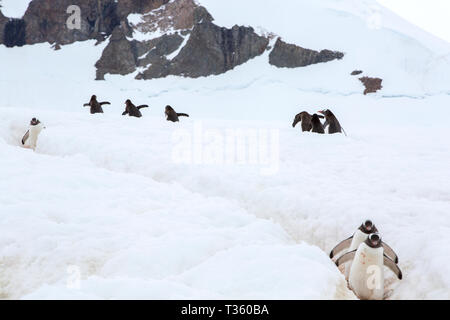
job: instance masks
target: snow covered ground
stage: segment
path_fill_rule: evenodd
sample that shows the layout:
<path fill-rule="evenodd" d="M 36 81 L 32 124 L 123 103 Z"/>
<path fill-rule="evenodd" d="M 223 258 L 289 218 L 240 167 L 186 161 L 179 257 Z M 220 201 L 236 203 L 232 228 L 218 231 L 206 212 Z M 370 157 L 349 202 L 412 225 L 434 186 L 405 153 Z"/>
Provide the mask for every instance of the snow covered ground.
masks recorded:
<path fill-rule="evenodd" d="M 397 252 L 405 279 L 397 281 L 389 271 L 386 286 L 390 299 L 450 299 L 450 145 L 449 138 L 450 68 L 445 53 L 450 47 L 418 31 L 406 36 L 398 29 L 368 29 L 362 16 L 372 1 L 361 7 L 351 6 L 352 0 L 332 2 L 339 5 L 331 10 L 331 1 L 288 1 L 277 20 L 271 6 L 254 6 L 252 16 L 246 11 L 225 9 L 218 1 L 203 1 L 219 24 L 238 23 L 264 27 L 290 41 L 315 49 L 327 48 L 347 51 L 347 57 L 339 61 L 292 70 L 271 68 L 266 54 L 221 76 L 196 79 L 172 78 L 138 82 L 131 77 L 106 76 L 107 81 L 95 82 L 94 64 L 104 47 L 88 40 L 53 52 L 48 44 L 9 49 L 0 46 L 0 61 L 5 61 L 0 80 L 0 298 L 108 298 L 347 299 L 355 298 L 327 254 L 336 243 L 349 236 L 364 219 L 372 218 L 387 243 Z M 304 134 L 290 126 L 295 114 L 304 110 L 314 112 L 327 106 L 334 111 L 349 136 Z M 30 119 L 36 115 L 47 126 L 40 136 L 36 152 L 18 147 Z M 364 97 L 362 84 L 348 73 L 360 68 L 370 75 L 384 78 L 384 90 Z M 83 105 L 93 93 L 112 103 L 102 115 L 91 115 Z M 138 104 L 150 104 L 141 119 L 120 116 L 127 98 Z M 165 104 L 192 115 L 176 124 L 165 122 L 163 112 Z M 330 28 L 317 28 L 313 19 L 302 21 L 297 15 L 309 16 L 308 11 L 329 20 Z M 252 143 L 243 146 L 229 137 L 243 129 Z M 247 152 L 242 159 L 231 158 L 232 150 Z M 404 27 L 404 23 L 391 17 L 384 23 Z"/>

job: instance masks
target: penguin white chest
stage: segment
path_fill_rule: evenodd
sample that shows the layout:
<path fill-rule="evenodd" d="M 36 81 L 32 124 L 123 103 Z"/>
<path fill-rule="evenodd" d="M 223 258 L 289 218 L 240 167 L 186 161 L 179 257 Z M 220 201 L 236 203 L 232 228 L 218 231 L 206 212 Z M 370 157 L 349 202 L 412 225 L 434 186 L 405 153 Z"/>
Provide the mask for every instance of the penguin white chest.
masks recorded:
<path fill-rule="evenodd" d="M 34 126 L 30 126 L 29 130 L 29 134 L 28 138 L 25 143 L 28 146 L 34 149 L 36 148 L 38 137 L 42 130 L 42 125 L 40 124 Z"/>
<path fill-rule="evenodd" d="M 384 264 L 383 249 L 382 247 L 378 248 L 371 248 L 366 243 L 362 243 L 358 248 L 350 268 L 349 277 L 349 285 L 360 299 L 375 300 L 379 300 L 383 299 L 384 293 L 384 272 L 383 268 Z"/>
<path fill-rule="evenodd" d="M 358 249 L 361 244 L 362 243 L 367 239 L 368 235 L 368 234 L 365 233 L 358 229 L 354 234 L 353 237 L 351 244 L 347 251 L 348 252 L 354 251 L 354 250 Z M 345 266 L 345 276 L 348 281 L 351 263 L 351 262 L 347 262 Z"/>

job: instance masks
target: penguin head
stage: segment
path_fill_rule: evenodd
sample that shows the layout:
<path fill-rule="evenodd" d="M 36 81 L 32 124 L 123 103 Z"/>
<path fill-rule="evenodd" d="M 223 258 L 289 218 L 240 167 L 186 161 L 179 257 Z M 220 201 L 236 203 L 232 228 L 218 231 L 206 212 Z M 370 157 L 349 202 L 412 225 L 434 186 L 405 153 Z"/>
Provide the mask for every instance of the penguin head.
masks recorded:
<path fill-rule="evenodd" d="M 38 119 L 34 118 L 32 118 L 31 122 L 30 120 L 30 125 L 34 126 L 39 124 L 40 122 Z"/>
<path fill-rule="evenodd" d="M 325 109 L 317 112 L 321 114 L 322 114 L 327 117 L 330 116 L 334 115 L 333 114 L 329 109 Z"/>
<path fill-rule="evenodd" d="M 165 108 L 166 111 L 173 111 L 174 109 L 169 105 L 168 104 Z"/>
<path fill-rule="evenodd" d="M 91 101 L 95 101 L 97 99 L 96 95 L 92 95 L 91 97 Z"/>
<path fill-rule="evenodd" d="M 360 230 L 365 233 L 367 234 L 376 233 L 377 231 L 376 227 L 375 226 L 371 220 L 367 220 L 360 226 Z"/>
<path fill-rule="evenodd" d="M 366 242 L 369 246 L 373 248 L 377 248 L 381 246 L 382 242 L 381 236 L 377 233 L 373 233 L 369 235 L 367 240 L 366 241 Z"/>
<path fill-rule="evenodd" d="M 128 98 L 125 102 L 125 103 L 127 106 L 131 104 L 131 100 L 129 99 Z"/>

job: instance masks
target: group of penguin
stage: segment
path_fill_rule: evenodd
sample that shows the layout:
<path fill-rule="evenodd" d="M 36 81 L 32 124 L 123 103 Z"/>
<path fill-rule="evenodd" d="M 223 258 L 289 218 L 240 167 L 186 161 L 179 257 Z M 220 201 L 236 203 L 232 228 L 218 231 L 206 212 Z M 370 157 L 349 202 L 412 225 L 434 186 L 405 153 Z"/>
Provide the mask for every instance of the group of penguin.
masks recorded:
<path fill-rule="evenodd" d="M 350 289 L 354 292 L 357 297 L 363 300 L 379 300 L 384 299 L 384 273 L 383 266 L 388 267 L 401 281 L 402 277 L 402 273 L 398 265 L 398 256 L 389 245 L 382 241 L 381 237 L 377 229 L 371 220 L 366 220 L 356 231 L 352 236 L 344 240 L 334 247 L 330 254 L 332 260 L 339 252 L 346 251 L 336 259 L 335 263 L 339 268 L 340 264 L 345 266 L 345 276 Z"/>
<path fill-rule="evenodd" d="M 328 134 L 342 133 L 344 131 L 336 117 L 328 108 L 324 110 L 318 111 L 321 115 L 315 113 L 312 115 L 305 111 L 302 112 L 296 115 L 292 124 L 293 128 L 301 121 L 301 127 L 303 132 L 312 132 L 320 134 L 325 134 L 325 130 L 328 126 Z M 321 119 L 325 119 L 325 123 L 322 124 Z"/>
<path fill-rule="evenodd" d="M 387 267 L 394 272 L 398 279 L 402 279 L 402 273 L 398 265 L 398 259 L 397 255 L 390 246 L 383 242 L 377 229 L 371 220 L 365 220 L 352 236 L 344 240 L 334 247 L 330 254 L 331 259 L 335 258 L 339 252 L 346 251 L 334 261 L 337 266 L 345 265 L 345 276 L 349 286 L 358 298 L 366 300 L 380 300 L 384 298 L 384 278 L 383 265 Z M 331 111 L 327 109 L 319 112 L 324 116 L 315 114 L 311 115 L 305 111 L 300 113 L 294 118 L 293 127 L 301 121 L 303 131 L 310 131 L 323 134 L 325 128 L 329 127 L 328 134 L 343 132 L 337 119 Z M 38 119 L 34 118 L 30 121 L 30 126 L 22 139 L 22 145 L 27 148 L 35 149 L 39 133 L 44 127 Z M 145 105 L 135 106 L 129 99 L 125 101 L 126 108 L 122 115 L 127 115 L 135 117 L 142 117 L 140 109 L 149 107 Z M 98 102 L 94 94 L 88 103 L 83 106 L 89 106 L 91 114 L 103 113 L 102 105 L 108 105 L 110 102 Z M 183 113 L 178 113 L 170 106 L 166 106 L 165 113 L 167 121 L 178 122 L 180 116 L 190 117 Z M 321 123 L 320 118 L 325 118 L 325 124 Z"/>
<path fill-rule="evenodd" d="M 39 120 L 33 117 L 30 123 L 29 128 L 25 134 L 22 139 L 22 144 L 25 148 L 29 148 L 34 150 L 36 147 L 38 136 L 44 128 Z M 142 105 L 136 106 L 132 103 L 130 99 L 125 100 L 125 111 L 121 114 L 139 118 L 142 117 L 141 109 L 150 107 L 147 105 Z M 111 103 L 106 101 L 104 102 L 98 102 L 96 95 L 92 95 L 89 103 L 85 103 L 83 106 L 85 107 L 90 106 L 90 114 L 103 113 L 102 105 L 110 105 Z M 189 117 L 189 115 L 185 113 L 177 113 L 171 106 L 167 105 L 165 108 L 166 121 L 178 122 L 180 117 Z"/>
<path fill-rule="evenodd" d="M 138 118 L 142 117 L 141 109 L 150 107 L 148 105 L 144 105 L 136 106 L 132 103 L 130 99 L 125 100 L 125 110 L 121 115 L 127 115 L 134 117 L 138 117 Z M 89 103 L 84 104 L 84 107 L 90 106 L 90 113 L 93 114 L 99 113 L 103 113 L 102 105 L 109 105 L 112 103 L 105 101 L 107 102 L 98 102 L 96 95 L 92 95 Z M 171 106 L 167 105 L 165 108 L 165 113 L 167 121 L 178 122 L 180 116 L 189 117 L 189 115 L 184 113 L 177 113 Z"/>

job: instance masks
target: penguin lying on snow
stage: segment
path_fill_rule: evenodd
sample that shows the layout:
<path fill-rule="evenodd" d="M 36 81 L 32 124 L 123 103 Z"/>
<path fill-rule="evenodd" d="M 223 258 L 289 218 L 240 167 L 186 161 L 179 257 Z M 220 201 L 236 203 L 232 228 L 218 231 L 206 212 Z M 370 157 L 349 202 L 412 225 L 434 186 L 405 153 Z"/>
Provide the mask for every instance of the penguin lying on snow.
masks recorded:
<path fill-rule="evenodd" d="M 138 117 L 138 118 L 142 117 L 142 112 L 141 114 L 140 109 L 150 107 L 147 105 L 141 105 L 136 107 L 131 101 L 131 100 L 127 99 L 125 103 L 126 105 L 125 111 L 121 114 L 124 115 L 128 114 L 129 116 Z"/>
<path fill-rule="evenodd" d="M 167 105 L 165 109 L 166 120 L 168 121 L 177 122 L 179 121 L 179 117 L 183 116 L 185 117 L 189 117 L 189 115 L 184 113 L 177 113 L 171 106 Z"/>
<path fill-rule="evenodd" d="M 25 134 L 22 139 L 22 145 L 26 148 L 30 148 L 34 150 L 35 150 L 37 142 L 38 137 L 40 133 L 44 128 L 39 120 L 35 118 L 31 119 L 29 128 Z"/>
<path fill-rule="evenodd" d="M 365 241 L 359 245 L 357 249 L 346 253 L 335 262 L 337 266 L 352 260 L 349 273 L 349 286 L 360 299 L 369 300 L 380 300 L 384 298 L 384 270 L 383 266 L 387 266 L 401 281 L 402 273 L 397 264 L 384 253 L 383 244 L 381 238 L 377 232 L 369 235 Z"/>
<path fill-rule="evenodd" d="M 102 105 L 110 105 L 110 102 L 98 102 L 97 99 L 96 95 L 92 95 L 92 96 L 89 103 L 84 104 L 84 107 L 89 106 L 90 106 L 90 113 L 92 114 L 99 113 L 103 113 Z"/>

